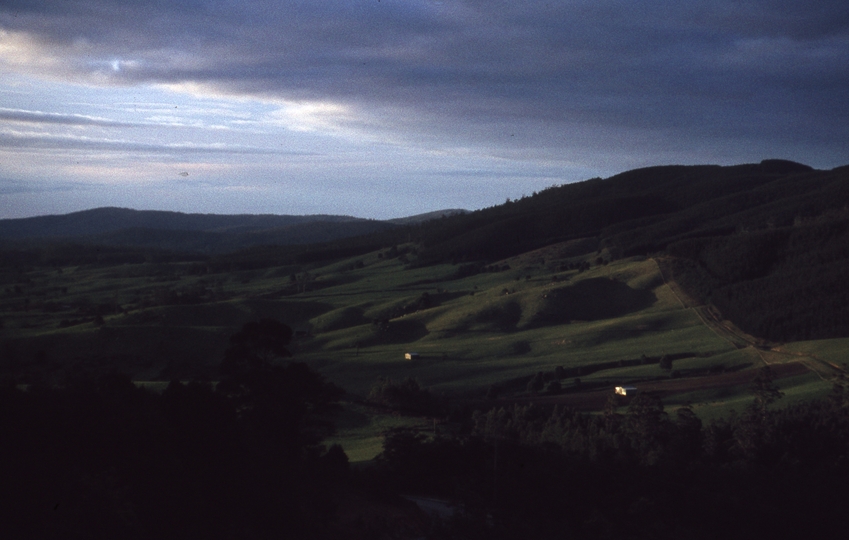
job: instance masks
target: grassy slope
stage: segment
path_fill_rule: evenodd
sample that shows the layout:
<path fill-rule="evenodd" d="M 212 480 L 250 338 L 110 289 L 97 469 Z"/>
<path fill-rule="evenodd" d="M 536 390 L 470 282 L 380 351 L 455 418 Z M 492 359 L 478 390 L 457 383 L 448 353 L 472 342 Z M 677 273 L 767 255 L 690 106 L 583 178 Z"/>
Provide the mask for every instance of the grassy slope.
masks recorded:
<path fill-rule="evenodd" d="M 247 320 L 275 316 L 296 329 L 310 330 L 311 334 L 292 343 L 297 360 L 304 361 L 356 396 L 364 396 L 378 377 L 414 377 L 438 394 L 482 397 L 490 385 L 519 381 L 537 372 L 584 367 L 583 381 L 608 386 L 670 376 L 655 364 L 631 365 L 642 356 L 675 355 L 674 370 L 704 371 L 720 364 L 728 369 L 761 367 L 764 354 L 769 362 L 845 363 L 847 339 L 784 345 L 783 353 L 758 353 L 752 349 L 739 350 L 704 324 L 693 308 L 685 307 L 664 281 L 654 260 L 637 258 L 621 260 L 583 272 L 558 270 L 563 262 L 575 262 L 581 258 L 559 259 L 557 248 L 507 260 L 511 270 L 456 279 L 457 266 L 441 265 L 410 269 L 396 259 L 379 257 L 377 252 L 311 270 L 307 290 L 287 297 L 277 294 L 290 286 L 290 268 L 195 276 L 182 272 L 187 266 L 171 265 L 169 275 L 150 265 L 128 265 L 106 268 L 66 268 L 61 272 L 31 269 L 21 295 L 12 292 L 1 295 L 3 354 L 21 366 L 40 355 L 47 371 L 75 358 L 101 357 L 109 365 L 134 373 L 137 380 L 185 378 L 209 372 L 220 359 L 229 335 Z M 380 432 L 388 427 L 419 422 L 353 409 L 335 442 L 342 441 L 354 460 L 370 458 L 380 449 Z M 687 401 L 705 418 L 743 407 L 750 401 L 746 385 L 677 394 L 666 401 L 672 408 Z M 831 387 L 826 377 L 813 373 L 780 381 L 788 402 L 824 394 Z M 163 290 L 190 291 L 200 288 L 217 298 L 202 304 L 140 307 Z M 80 307 L 113 303 L 132 308 L 126 314 L 106 315 L 104 328 L 90 322 L 57 329 L 59 320 L 81 318 Z M 415 310 L 411 305 L 427 292 L 433 307 Z M 420 360 L 404 361 L 404 352 L 420 352 Z M 52 314 L 38 308 L 48 301 L 58 306 Z M 388 319 L 388 330 L 373 322 Z M 352 270 L 352 263 L 362 260 L 364 267 Z M 632 361 L 621 367 L 615 364 L 619 360 Z"/>
<path fill-rule="evenodd" d="M 573 367 L 614 360 L 677 353 L 709 354 L 728 350 L 731 346 L 705 328 L 691 310 L 683 309 L 658 277 L 656 266 L 652 260 L 617 262 L 585 272 L 551 272 L 543 268 L 523 268 L 495 274 L 481 274 L 460 280 L 449 280 L 453 267 L 436 267 L 411 271 L 387 261 L 360 271 L 365 278 L 353 283 L 301 295 L 312 300 L 340 305 L 338 309 L 313 320 L 317 327 L 329 327 L 328 317 L 350 317 L 343 307 L 355 305 L 366 319 L 386 311 L 389 307 L 411 302 L 425 290 L 435 297 L 448 298 L 440 305 L 392 319 L 389 331 L 384 333 L 368 322 L 317 334 L 299 357 L 315 362 L 324 373 L 353 392 L 363 394 L 378 376 L 418 377 L 422 384 L 444 391 L 480 390 L 501 380 L 523 376 L 558 366 Z M 617 287 L 583 287 L 601 280 L 644 292 L 653 300 L 642 305 L 619 302 Z M 564 311 L 588 316 L 591 320 L 571 319 L 539 327 L 535 320 L 555 318 Z M 575 288 L 587 293 L 568 296 L 569 306 L 564 306 L 555 293 Z M 408 351 L 420 352 L 421 360 L 409 362 L 402 357 Z M 612 305 L 613 319 L 597 316 Z M 366 344 L 357 353 L 356 343 Z"/>

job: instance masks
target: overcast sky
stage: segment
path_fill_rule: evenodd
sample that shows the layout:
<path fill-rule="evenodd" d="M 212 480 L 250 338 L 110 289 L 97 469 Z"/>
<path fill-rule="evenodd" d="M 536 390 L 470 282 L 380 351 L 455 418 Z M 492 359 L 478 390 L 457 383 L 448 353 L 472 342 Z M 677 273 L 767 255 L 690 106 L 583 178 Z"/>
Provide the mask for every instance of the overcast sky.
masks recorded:
<path fill-rule="evenodd" d="M 337 214 L 386 219 L 446 208 L 482 208 L 550 186 L 660 164 L 736 164 L 783 157 L 826 170 L 849 162 L 849 3 L 845 0 L 675 0 L 500 1 L 496 0 L 70 0 L 54 1 L 4 0 L 0 6 L 0 218 L 60 213 L 102 206 L 222 213 Z"/>

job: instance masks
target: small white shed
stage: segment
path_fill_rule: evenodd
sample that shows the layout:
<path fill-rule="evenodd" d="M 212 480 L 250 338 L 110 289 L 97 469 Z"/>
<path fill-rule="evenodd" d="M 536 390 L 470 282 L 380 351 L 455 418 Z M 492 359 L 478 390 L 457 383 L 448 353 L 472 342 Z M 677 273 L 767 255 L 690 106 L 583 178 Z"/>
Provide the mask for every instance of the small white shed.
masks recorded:
<path fill-rule="evenodd" d="M 615 389 L 615 394 L 625 396 L 631 396 L 637 394 L 637 388 L 633 386 L 616 386 Z"/>

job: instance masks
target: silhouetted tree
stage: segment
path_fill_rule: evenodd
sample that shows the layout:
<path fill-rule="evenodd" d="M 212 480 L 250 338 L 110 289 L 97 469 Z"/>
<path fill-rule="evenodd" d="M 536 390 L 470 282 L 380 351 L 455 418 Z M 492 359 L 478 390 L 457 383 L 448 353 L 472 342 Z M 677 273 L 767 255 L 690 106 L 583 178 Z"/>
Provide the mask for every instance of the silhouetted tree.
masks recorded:
<path fill-rule="evenodd" d="M 545 382 L 543 372 L 539 371 L 530 380 L 527 385 L 527 391 L 535 393 L 540 391 L 544 389 Z"/>
<path fill-rule="evenodd" d="M 635 396 L 629 405 L 627 415 L 627 426 L 632 435 L 632 443 L 637 451 L 642 462 L 648 464 L 656 463 L 669 432 L 669 424 L 662 402 L 658 396 L 652 393 L 644 392 Z"/>
<path fill-rule="evenodd" d="M 368 396 L 368 401 L 387 406 L 422 413 L 428 413 L 435 412 L 437 408 L 436 400 L 429 390 L 422 388 L 416 379 L 409 377 L 397 382 L 390 378 L 380 378 L 372 387 Z"/>
<path fill-rule="evenodd" d="M 222 378 L 215 390 L 231 399 L 247 426 L 258 436 L 272 440 L 283 450 L 295 454 L 317 444 L 328 433 L 331 426 L 328 415 L 335 407 L 336 402 L 344 392 L 302 363 L 279 364 L 274 361 L 291 356 L 287 348 L 293 331 L 287 326 L 270 318 L 257 322 L 246 323 L 242 329 L 231 337 L 231 344 L 220 367 Z"/>
<path fill-rule="evenodd" d="M 750 386 L 750 390 L 754 395 L 754 401 L 753 405 L 755 409 L 761 412 L 765 411 L 768 405 L 782 398 L 784 394 L 779 389 L 773 382 L 773 374 L 770 366 L 765 366 L 758 371 Z"/>

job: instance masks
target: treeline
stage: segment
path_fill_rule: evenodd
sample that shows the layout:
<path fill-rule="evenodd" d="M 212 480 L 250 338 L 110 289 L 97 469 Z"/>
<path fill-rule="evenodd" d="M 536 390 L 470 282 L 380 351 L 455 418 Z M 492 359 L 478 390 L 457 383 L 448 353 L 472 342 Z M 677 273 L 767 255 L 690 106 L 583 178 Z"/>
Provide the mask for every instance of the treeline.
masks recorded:
<path fill-rule="evenodd" d="M 618 414 L 612 405 L 601 415 L 585 415 L 569 410 L 517 405 L 474 414 L 466 435 L 442 435 L 430 440 L 412 431 L 398 431 L 387 437 L 380 463 L 381 480 L 400 490 L 456 501 L 466 511 L 446 523 L 435 537 L 444 538 L 741 538 L 809 536 L 819 537 L 836 531 L 849 496 L 842 487 L 849 478 L 846 453 L 849 442 L 849 395 L 841 383 L 829 399 L 772 411 L 767 405 L 781 396 L 764 373 L 752 384 L 755 395 L 752 405 L 740 414 L 705 425 L 685 406 L 669 417 L 658 398 L 644 393 L 631 401 L 626 414 Z"/>
<path fill-rule="evenodd" d="M 49 240 L 51 241 L 31 241 L 26 244 L 9 242 L 0 244 L 0 268 L 17 269 L 42 266 L 53 267 L 85 265 L 108 266 L 127 264 L 187 262 L 202 260 L 203 256 L 146 248 L 139 248 L 119 246 L 102 246 Z"/>

